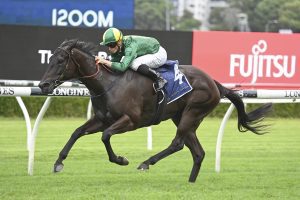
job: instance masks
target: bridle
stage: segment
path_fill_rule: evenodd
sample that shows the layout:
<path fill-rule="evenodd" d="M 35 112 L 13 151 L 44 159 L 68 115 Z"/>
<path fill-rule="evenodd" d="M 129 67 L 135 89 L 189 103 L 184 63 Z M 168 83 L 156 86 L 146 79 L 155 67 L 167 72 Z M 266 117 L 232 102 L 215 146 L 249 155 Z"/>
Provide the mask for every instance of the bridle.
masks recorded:
<path fill-rule="evenodd" d="M 73 53 L 73 50 L 70 51 L 70 52 L 65 49 L 61 47 L 56 48 L 59 49 L 68 54 L 68 60 L 66 65 L 65 68 L 61 74 L 55 81 L 55 86 L 61 85 L 60 84 L 64 81 L 61 81 L 65 73 L 69 68 L 70 59 L 71 60 L 72 60 L 74 64 L 75 64 L 79 71 L 82 76 L 77 78 L 80 79 L 93 79 L 97 77 L 100 72 L 100 68 L 99 64 L 96 64 L 96 72 L 90 75 L 83 75 L 84 73 L 79 69 L 81 69 L 79 63 L 72 57 Z M 102 76 L 102 73 L 99 75 Z"/>
<path fill-rule="evenodd" d="M 61 50 L 66 53 L 67 53 L 68 57 L 68 60 L 65 68 L 61 74 L 54 82 L 55 85 L 53 86 L 56 87 L 60 85 L 60 84 L 64 82 L 65 81 L 61 81 L 65 73 L 68 70 L 70 61 L 71 59 L 78 69 L 81 75 L 82 74 L 83 74 L 81 70 L 80 69 L 80 64 L 72 57 L 73 53 L 73 49 L 70 50 L 70 52 L 65 49 L 61 47 L 59 47 L 57 48 Z M 103 74 L 102 70 L 100 70 L 100 65 L 98 64 L 96 64 L 96 72 L 90 75 L 85 75 L 81 77 L 78 77 L 78 79 L 93 79 L 101 77 Z M 111 89 L 112 89 L 118 79 L 116 78 L 115 80 L 111 82 L 107 89 L 106 89 L 100 94 L 96 95 L 92 95 L 92 98 L 97 98 L 101 97 L 105 94 Z M 113 71 L 106 66 L 105 65 L 101 65 L 101 67 L 111 73 L 115 73 Z M 100 71 L 102 73 L 99 75 Z"/>

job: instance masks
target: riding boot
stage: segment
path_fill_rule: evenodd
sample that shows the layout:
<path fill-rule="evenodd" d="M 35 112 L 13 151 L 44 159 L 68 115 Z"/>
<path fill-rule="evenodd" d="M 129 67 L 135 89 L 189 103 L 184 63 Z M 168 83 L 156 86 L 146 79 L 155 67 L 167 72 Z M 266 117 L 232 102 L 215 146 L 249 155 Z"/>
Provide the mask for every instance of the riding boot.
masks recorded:
<path fill-rule="evenodd" d="M 141 74 L 146 76 L 152 80 L 153 80 L 155 86 L 155 90 L 158 91 L 162 89 L 167 82 L 159 73 L 152 69 L 148 66 L 144 64 L 143 64 L 138 67 L 137 72 L 139 72 Z"/>

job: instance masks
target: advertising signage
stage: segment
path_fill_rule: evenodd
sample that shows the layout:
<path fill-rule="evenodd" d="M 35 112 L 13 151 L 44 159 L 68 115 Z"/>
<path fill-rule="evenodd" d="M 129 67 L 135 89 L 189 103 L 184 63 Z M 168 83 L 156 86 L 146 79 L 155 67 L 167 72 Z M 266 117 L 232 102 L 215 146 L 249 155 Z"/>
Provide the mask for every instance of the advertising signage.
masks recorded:
<path fill-rule="evenodd" d="M 193 48 L 192 63 L 205 71 L 218 81 L 224 83 L 229 83 L 251 85 L 283 85 L 300 85 L 300 34 L 259 33 L 231 32 L 199 32 L 195 31 L 193 37 Z"/>
<path fill-rule="evenodd" d="M 46 27 L 28 26 L 0 25 L 0 61 L 0 79 L 17 80 L 40 80 L 42 76 L 45 72 L 48 66 L 49 60 L 56 48 L 66 39 L 78 39 L 82 41 L 98 44 L 102 39 L 102 35 L 106 29 L 93 28 L 65 27 Z M 178 60 L 180 64 L 191 64 L 192 36 L 192 32 L 180 32 L 174 31 L 170 32 L 162 31 L 147 31 L 127 30 L 123 30 L 124 35 L 132 34 L 149 36 L 157 38 L 168 53 L 168 59 Z M 99 50 L 98 54 L 99 56 L 108 57 L 108 48 L 98 45 Z M 182 38 L 179 41 L 178 38 Z"/>
<path fill-rule="evenodd" d="M 30 0 L 23 1 L 17 0 L 2 0 L 0 6 L 0 24 L 23 25 L 48 26 L 60 26 L 83 27 L 111 27 L 113 26 L 121 28 L 132 29 L 134 26 L 134 0 L 116 0 L 112 1 L 102 0 L 75 0 L 71 1 L 67 0 L 42 0 L 44 1 Z"/>

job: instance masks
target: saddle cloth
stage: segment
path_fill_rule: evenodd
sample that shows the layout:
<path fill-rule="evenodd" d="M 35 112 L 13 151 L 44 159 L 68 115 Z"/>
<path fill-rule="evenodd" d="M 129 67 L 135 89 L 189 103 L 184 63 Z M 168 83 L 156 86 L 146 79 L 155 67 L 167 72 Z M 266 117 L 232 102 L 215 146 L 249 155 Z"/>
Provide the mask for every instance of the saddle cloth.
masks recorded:
<path fill-rule="evenodd" d="M 178 65 L 178 61 L 168 60 L 164 65 L 155 70 L 160 73 L 162 77 L 166 79 L 168 81 L 164 87 L 165 97 L 167 100 L 167 104 L 168 104 L 178 99 L 183 96 L 189 92 L 193 89 L 187 79 L 185 75 L 179 70 Z"/>

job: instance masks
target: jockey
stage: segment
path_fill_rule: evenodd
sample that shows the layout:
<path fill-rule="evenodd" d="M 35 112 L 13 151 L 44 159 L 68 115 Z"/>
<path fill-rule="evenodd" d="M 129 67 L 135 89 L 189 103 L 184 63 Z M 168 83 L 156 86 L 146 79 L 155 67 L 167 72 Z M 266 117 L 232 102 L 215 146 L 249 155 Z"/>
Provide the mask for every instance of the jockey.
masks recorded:
<path fill-rule="evenodd" d="M 129 67 L 135 71 L 139 72 L 139 73 L 148 77 L 156 83 L 157 82 L 159 84 L 154 87 L 156 91 L 162 89 L 167 82 L 160 74 L 153 69 L 161 66 L 166 63 L 167 58 L 167 54 L 164 48 L 160 46 L 159 42 L 155 38 L 149 37 L 139 36 L 133 35 L 123 36 L 122 32 L 116 28 L 109 28 L 104 32 L 103 36 L 103 40 L 99 45 L 104 45 L 108 47 L 108 49 L 111 54 L 111 60 L 106 60 L 99 56 L 94 57 L 97 64 L 100 63 L 105 65 L 115 70 L 123 72 L 129 68 Z"/>

